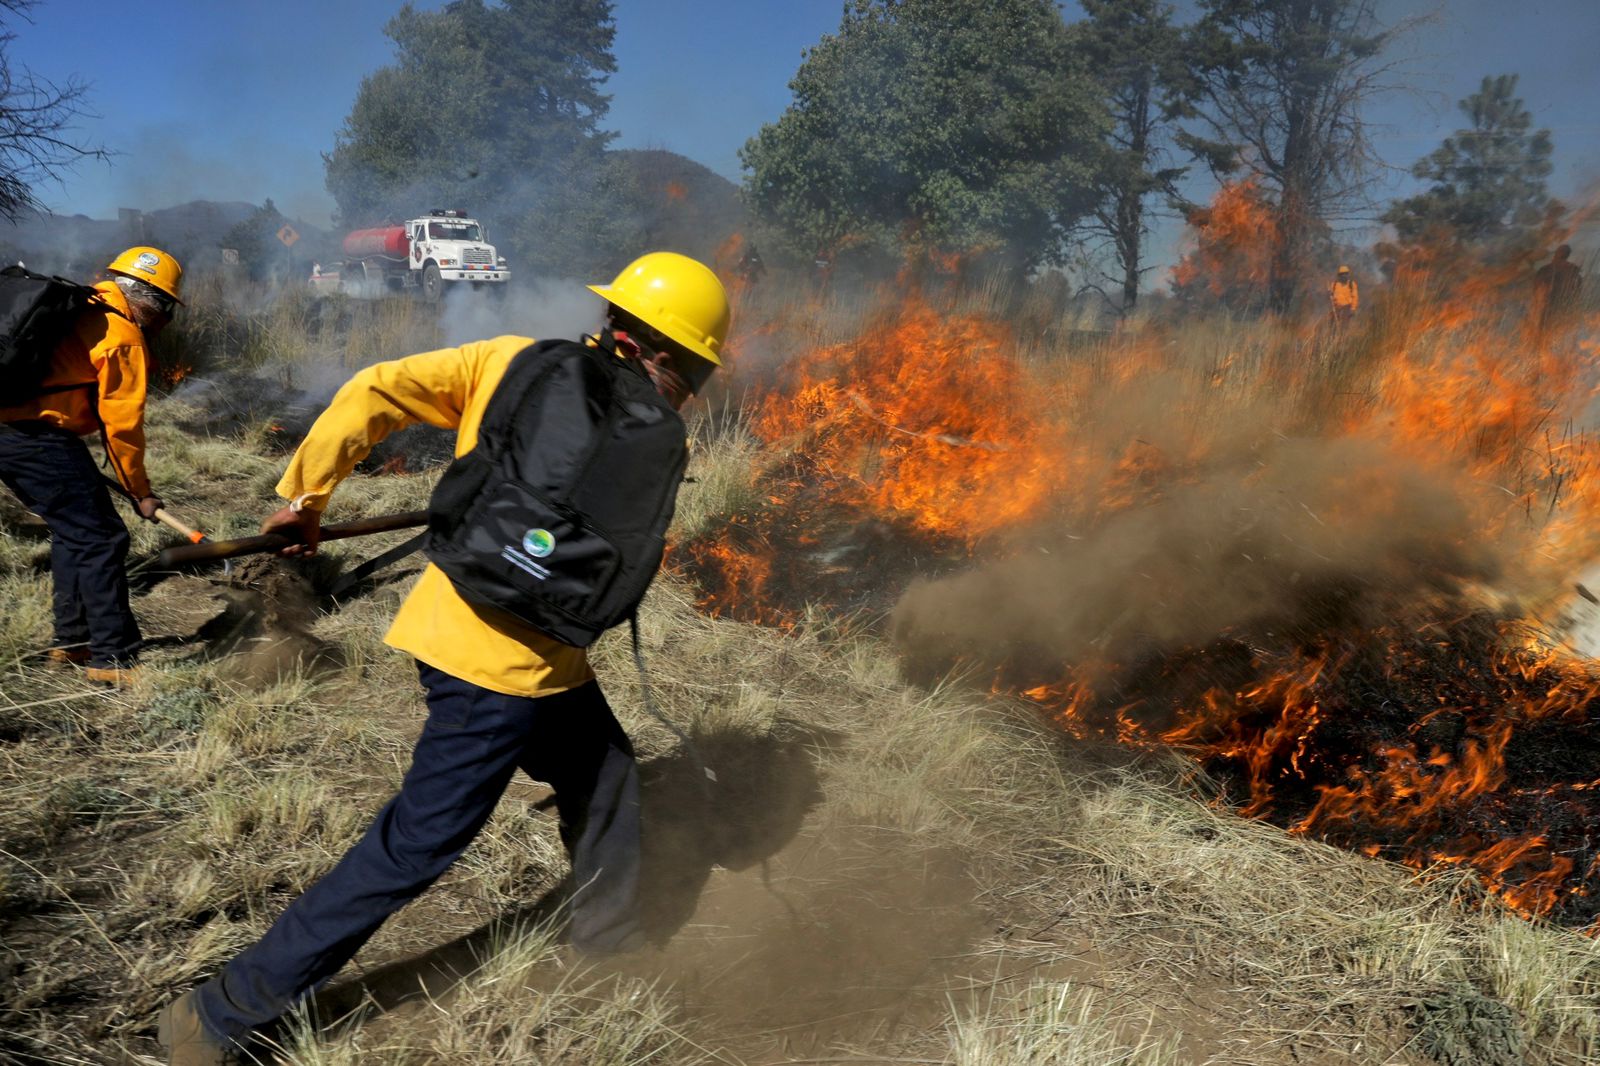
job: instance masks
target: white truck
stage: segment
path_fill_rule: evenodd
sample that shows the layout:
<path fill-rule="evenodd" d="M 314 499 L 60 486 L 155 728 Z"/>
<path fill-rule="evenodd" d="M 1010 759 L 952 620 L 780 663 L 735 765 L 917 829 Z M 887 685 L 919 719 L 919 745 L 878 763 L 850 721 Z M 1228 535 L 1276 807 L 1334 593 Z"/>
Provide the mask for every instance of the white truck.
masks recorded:
<path fill-rule="evenodd" d="M 347 289 L 359 286 L 370 292 L 413 290 L 431 302 L 439 299 L 448 285 L 503 293 L 510 274 L 505 260 L 488 241 L 482 224 L 458 210 L 432 210 L 428 215 L 408 220 L 403 224 L 358 230 L 347 234 L 342 241 L 344 260 L 340 274 L 341 286 Z"/>

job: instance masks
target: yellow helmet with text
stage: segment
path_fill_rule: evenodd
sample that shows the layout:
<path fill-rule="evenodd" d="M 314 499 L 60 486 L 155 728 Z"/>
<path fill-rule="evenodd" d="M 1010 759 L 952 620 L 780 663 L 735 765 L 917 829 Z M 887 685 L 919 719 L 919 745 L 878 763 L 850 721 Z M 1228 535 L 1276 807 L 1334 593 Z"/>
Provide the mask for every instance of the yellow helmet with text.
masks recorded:
<path fill-rule="evenodd" d="M 144 282 L 168 295 L 181 304 L 182 269 L 179 263 L 169 254 L 157 248 L 146 246 L 136 246 L 126 250 L 116 257 L 107 268 L 110 273 L 128 277 Z"/>
<path fill-rule="evenodd" d="M 709 267 L 690 257 L 670 252 L 651 252 L 640 257 L 624 268 L 610 285 L 592 285 L 588 287 L 610 303 L 668 337 L 689 352 L 720 367 L 720 353 L 730 328 L 731 310 L 725 287 Z"/>

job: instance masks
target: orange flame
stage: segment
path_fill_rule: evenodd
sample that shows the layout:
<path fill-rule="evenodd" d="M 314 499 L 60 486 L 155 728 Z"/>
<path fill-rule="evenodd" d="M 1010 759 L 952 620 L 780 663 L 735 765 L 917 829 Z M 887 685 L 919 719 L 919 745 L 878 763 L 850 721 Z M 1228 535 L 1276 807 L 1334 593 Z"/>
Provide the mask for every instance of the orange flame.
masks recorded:
<path fill-rule="evenodd" d="M 1526 278 L 1511 270 L 1456 277 L 1444 293 L 1428 274 L 1401 266 L 1392 285 L 1368 284 L 1356 323 L 1336 337 L 1281 324 L 1264 340 L 1236 332 L 1214 356 L 1199 360 L 1186 336 L 1159 326 L 1121 336 L 1098 353 L 1031 352 L 1004 322 L 983 314 L 939 311 L 922 294 L 899 295 L 848 342 L 814 345 L 783 365 L 756 407 L 751 426 L 776 459 L 764 478 L 769 502 L 717 535 L 680 547 L 707 585 L 705 609 L 788 626 L 824 583 L 835 530 L 854 536 L 873 523 L 937 560 L 1029 551 L 1028 531 L 1043 524 L 1088 536 L 1111 515 L 1128 514 L 1204 482 L 1211 464 L 1237 459 L 1233 420 L 1267 420 L 1262 434 L 1368 442 L 1471 487 L 1460 496 L 1475 543 L 1450 548 L 1497 547 L 1529 588 L 1568 574 L 1600 553 L 1600 443 L 1577 427 L 1600 382 L 1600 320 L 1577 321 L 1553 336 L 1528 313 Z M 1127 744 L 1179 746 L 1240 784 L 1231 801 L 1241 813 L 1411 865 L 1466 864 L 1510 906 L 1530 915 L 1564 912 L 1600 878 L 1600 859 L 1559 826 L 1511 825 L 1505 813 L 1529 799 L 1554 809 L 1600 792 L 1600 777 L 1530 784 L 1515 755 L 1524 735 L 1587 724 L 1600 693 L 1600 675 L 1511 626 L 1485 634 L 1457 617 L 1429 617 L 1433 633 L 1408 620 L 1359 634 L 1325 633 L 1316 638 L 1219 634 L 1242 654 L 1247 680 L 1219 684 L 1183 657 L 1205 649 L 1167 647 L 1149 668 L 1133 672 L 1108 649 L 1091 661 L 1066 661 L 1054 679 L 999 663 L 994 688 L 1035 701 L 1070 733 L 1110 735 Z M 1197 225 L 1201 233 L 1174 281 L 1216 295 L 1264 292 L 1276 233 L 1258 193 L 1247 183 L 1226 189 Z M 1379 524 L 1400 511 L 1402 486 L 1367 470 L 1339 471 L 1331 502 L 1309 520 L 1336 531 Z M 1351 698 L 1356 682 L 1408 699 L 1404 716 Z M 1121 424 L 1105 410 L 1143 405 L 1154 413 Z"/>
<path fill-rule="evenodd" d="M 1271 276 L 1273 252 L 1279 240 L 1277 220 L 1253 178 L 1223 186 L 1208 208 L 1196 208 L 1187 218 L 1192 230 L 1192 248 L 1173 269 L 1172 287 L 1180 293 L 1202 289 L 1215 299 L 1227 298 L 1239 305 L 1256 304 L 1264 296 Z"/>

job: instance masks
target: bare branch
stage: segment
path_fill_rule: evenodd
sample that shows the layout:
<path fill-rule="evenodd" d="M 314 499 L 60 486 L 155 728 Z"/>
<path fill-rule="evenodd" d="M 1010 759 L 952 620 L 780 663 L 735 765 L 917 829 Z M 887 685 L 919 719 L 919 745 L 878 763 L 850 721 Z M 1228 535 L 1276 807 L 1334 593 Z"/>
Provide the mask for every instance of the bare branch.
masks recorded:
<path fill-rule="evenodd" d="M 5 14 L 26 18 L 35 0 L 0 0 L 0 53 L 0 215 L 14 222 L 27 211 L 43 209 L 35 190 L 42 184 L 60 180 L 62 173 L 86 158 L 103 159 L 109 155 L 104 148 L 87 144 L 75 136 L 75 121 L 90 114 L 86 107 L 88 85 L 76 78 L 60 84 L 13 65 L 6 47 L 17 38 L 15 32 L 2 24 Z"/>

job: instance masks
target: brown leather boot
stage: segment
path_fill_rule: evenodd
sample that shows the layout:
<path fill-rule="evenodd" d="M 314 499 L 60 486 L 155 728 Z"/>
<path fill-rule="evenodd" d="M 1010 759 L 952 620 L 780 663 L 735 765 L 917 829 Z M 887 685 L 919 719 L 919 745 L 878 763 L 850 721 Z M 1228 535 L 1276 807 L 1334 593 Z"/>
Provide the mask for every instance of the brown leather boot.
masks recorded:
<path fill-rule="evenodd" d="M 90 653 L 87 648 L 49 648 L 46 654 L 47 663 L 52 667 L 82 666 L 88 663 L 90 657 Z"/>
<path fill-rule="evenodd" d="M 90 666 L 85 668 L 83 676 L 92 681 L 106 683 L 118 688 L 131 687 L 142 675 L 140 666 L 102 667 Z"/>
<path fill-rule="evenodd" d="M 195 992 L 191 990 L 168 1004 L 160 1013 L 158 1024 L 158 1040 L 167 1053 L 169 1066 L 234 1066 L 243 1060 L 238 1052 L 211 1034 L 204 1026 L 197 1011 Z"/>

